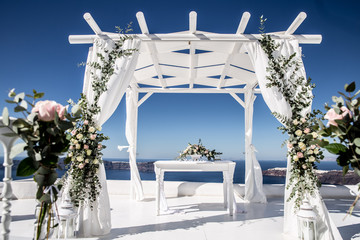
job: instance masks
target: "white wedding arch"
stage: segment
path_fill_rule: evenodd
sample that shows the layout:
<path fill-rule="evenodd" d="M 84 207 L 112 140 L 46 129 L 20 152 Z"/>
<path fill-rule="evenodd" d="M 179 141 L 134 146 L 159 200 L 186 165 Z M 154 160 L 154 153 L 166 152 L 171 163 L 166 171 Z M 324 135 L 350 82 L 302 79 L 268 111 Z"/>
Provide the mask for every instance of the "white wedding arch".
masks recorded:
<path fill-rule="evenodd" d="M 129 160 L 131 168 L 131 175 L 132 197 L 138 201 L 144 198 L 141 180 L 136 163 L 137 129 L 138 108 L 153 94 L 160 93 L 217 93 L 230 94 L 245 110 L 245 200 L 249 202 L 257 202 L 266 203 L 266 198 L 262 186 L 262 173 L 261 168 L 256 158 L 252 142 L 253 104 L 256 98 L 256 94 L 261 94 L 271 111 L 275 111 L 285 116 L 291 116 L 289 105 L 276 89 L 266 87 L 266 76 L 267 58 L 258 41 L 262 34 L 244 34 L 250 15 L 247 11 L 243 14 L 235 34 L 221 34 L 201 31 L 197 30 L 197 12 L 189 12 L 189 30 L 181 32 L 162 34 L 154 34 L 149 32 L 143 12 L 138 12 L 136 15 L 142 34 L 134 34 L 132 39 L 125 40 L 124 49 L 135 48 L 140 50 L 130 56 L 117 59 L 115 72 L 108 84 L 108 91 L 102 95 L 99 101 L 102 110 L 97 119 L 97 124 L 102 125 L 113 114 L 125 93 L 126 95 L 126 136 L 129 146 Z M 104 166 L 102 165 L 99 173 L 103 187 L 95 212 L 85 208 L 83 219 L 90 224 L 85 224 L 84 235 L 102 235 L 110 231 L 110 210 Z M 286 56 L 296 53 L 301 62 L 301 49 L 298 44 L 320 44 L 322 40 L 322 35 L 293 34 L 307 16 L 302 11 L 287 29 L 288 30 L 269 34 L 280 44 L 281 53 Z M 89 50 L 87 63 L 98 61 L 98 53 L 104 49 L 111 49 L 114 45 L 114 41 L 119 40 L 119 33 L 103 32 L 88 12 L 83 16 L 95 34 L 89 35 L 69 35 L 70 44 L 94 44 Z M 330 218 L 327 210 L 319 194 L 310 201 L 316 208 L 321 220 L 321 239 L 341 239 L 340 234 Z M 291 189 L 285 190 L 284 225 L 284 232 L 293 235 L 297 234 L 294 203 L 285 201 Z M 91 101 L 92 96 L 90 67 L 86 66 L 83 91 Z M 306 79 L 304 65 L 301 64 L 302 74 Z M 146 94 L 139 100 L 139 93 Z M 243 100 L 238 95 L 244 94 Z M 288 160 L 288 173 L 290 165 Z"/>

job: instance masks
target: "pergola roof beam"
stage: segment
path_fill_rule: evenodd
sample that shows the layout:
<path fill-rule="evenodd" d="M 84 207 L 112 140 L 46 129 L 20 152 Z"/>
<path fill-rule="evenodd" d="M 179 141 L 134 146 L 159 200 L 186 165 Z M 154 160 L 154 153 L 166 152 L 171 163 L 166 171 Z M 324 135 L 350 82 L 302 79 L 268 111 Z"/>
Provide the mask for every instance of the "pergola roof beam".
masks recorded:
<path fill-rule="evenodd" d="M 285 35 L 292 35 L 297 29 L 306 18 L 307 16 L 308 15 L 304 12 L 300 12 L 296 18 L 289 27 L 285 33 Z"/>
<path fill-rule="evenodd" d="M 191 34 L 179 34 L 173 33 L 171 34 L 134 34 L 134 36 L 140 39 L 144 42 L 150 42 L 173 41 L 204 41 L 227 42 L 246 42 L 257 41 L 262 38 L 261 34 L 221 34 L 213 33 Z M 320 44 L 322 40 L 322 36 L 313 34 L 289 35 L 276 34 L 271 37 L 274 39 L 289 39 L 294 38 L 298 40 L 300 44 Z M 69 35 L 69 42 L 72 44 L 92 44 L 97 35 Z M 120 35 L 116 33 L 110 33 L 106 35 L 115 41 L 120 39 Z M 132 34 L 127 34 L 130 36 Z"/>
<path fill-rule="evenodd" d="M 244 12 L 240 21 L 238 28 L 236 32 L 236 34 L 243 34 L 245 30 L 251 15 L 250 14 L 249 12 Z"/>
<path fill-rule="evenodd" d="M 197 25 L 197 13 L 195 11 L 191 11 L 189 14 L 189 33 L 194 34 L 196 33 Z"/>
<path fill-rule="evenodd" d="M 226 81 L 226 76 L 230 68 L 230 65 L 233 59 L 234 55 L 238 52 L 239 52 L 241 45 L 241 43 L 234 43 L 234 45 L 233 49 L 231 53 L 228 57 L 225 64 L 219 80 L 218 88 L 222 88 L 225 85 Z M 249 12 L 244 12 L 243 14 L 237 30 L 236 34 L 243 34 L 244 32 L 250 17 L 251 16 Z"/>
<path fill-rule="evenodd" d="M 94 33 L 98 35 L 102 35 L 103 33 L 99 27 L 98 25 L 93 18 L 90 13 L 85 13 L 83 16 L 83 17 L 94 32 Z"/>
<path fill-rule="evenodd" d="M 157 55 L 157 51 L 154 43 L 152 42 L 147 42 L 148 49 L 149 49 L 154 66 L 155 69 L 157 73 L 160 83 L 163 88 L 166 88 L 166 83 L 164 79 L 163 80 L 163 75 L 160 67 L 159 62 Z M 136 15 L 140 28 L 143 34 L 147 35 L 150 33 L 149 32 L 144 15 L 142 12 L 138 12 Z"/>

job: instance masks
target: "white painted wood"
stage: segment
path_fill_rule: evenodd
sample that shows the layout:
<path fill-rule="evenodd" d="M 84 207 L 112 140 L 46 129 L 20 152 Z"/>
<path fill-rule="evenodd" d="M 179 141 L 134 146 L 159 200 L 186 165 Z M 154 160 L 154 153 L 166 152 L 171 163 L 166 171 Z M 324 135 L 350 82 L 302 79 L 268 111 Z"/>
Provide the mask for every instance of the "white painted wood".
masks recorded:
<path fill-rule="evenodd" d="M 140 107 L 142 103 L 143 104 L 153 93 L 154 92 L 148 92 L 147 94 L 138 101 L 138 107 Z"/>
<path fill-rule="evenodd" d="M 231 96 L 244 108 L 245 108 L 245 104 L 244 101 L 239 98 L 236 94 L 237 93 L 230 93 Z"/>
<path fill-rule="evenodd" d="M 239 52 L 241 45 L 241 43 L 234 43 L 233 51 L 232 52 L 228 57 L 228 59 L 227 59 L 222 72 L 221 75 L 218 86 L 218 88 L 222 88 L 225 85 L 226 79 L 225 79 L 228 72 L 230 68 L 230 65 L 233 59 L 235 54 Z"/>
<path fill-rule="evenodd" d="M 193 89 L 185 88 L 168 88 L 164 89 L 160 88 L 139 88 L 139 93 L 145 93 L 149 92 L 158 93 L 223 93 L 227 94 L 234 93 L 245 93 L 246 90 L 245 90 L 241 88 L 228 88 L 224 89 L 210 88 L 191 88 Z M 255 89 L 257 90 L 254 90 L 254 93 L 261 94 L 260 90 Z"/>
<path fill-rule="evenodd" d="M 139 11 L 139 13 L 138 11 L 136 15 L 140 28 L 142 33 L 145 34 L 149 34 L 149 32 L 145 18 L 143 12 Z"/>
<path fill-rule="evenodd" d="M 156 161 L 154 164 L 154 170 L 156 174 L 156 211 L 158 216 L 160 213 L 160 200 L 164 201 L 163 205 L 167 206 L 164 191 L 164 173 L 167 172 L 223 172 L 224 183 L 222 183 L 226 185 L 226 189 L 224 197 L 224 206 L 228 208 L 229 214 L 231 217 L 233 214 L 233 201 L 234 197 L 233 184 L 233 177 L 235 169 L 236 163 L 232 161 L 215 161 L 213 162 L 209 161 L 205 162 L 187 161 Z M 163 198 L 160 196 L 164 196 Z"/>
<path fill-rule="evenodd" d="M 165 88 L 166 88 L 166 83 L 164 79 L 163 80 L 163 76 L 159 63 L 159 61 L 156 54 L 157 54 L 157 51 L 154 43 L 152 42 L 148 42 L 147 45 L 150 52 L 153 63 L 158 76 L 158 80 L 159 80 L 162 87 Z M 136 15 L 139 25 L 143 34 L 149 34 L 149 32 L 144 15 L 142 12 L 138 12 Z"/>
<path fill-rule="evenodd" d="M 11 214 L 11 206 L 12 188 L 11 184 L 12 180 L 12 171 L 13 161 L 10 157 L 10 152 L 12 147 L 14 143 L 19 137 L 7 137 L 2 135 L 5 133 L 12 133 L 8 128 L 0 128 L 0 142 L 2 143 L 4 152 L 4 164 L 3 162 L 4 169 L 3 188 L 1 196 L 2 196 L 2 206 L 1 227 L 2 225 L 1 233 L 4 240 L 10 239 L 10 224 L 12 219 Z M 0 116 L 0 125 L 3 126 L 2 118 Z M 10 120 L 11 124 L 16 119 L 11 118 Z"/>
<path fill-rule="evenodd" d="M 305 19 L 306 19 L 307 15 L 305 12 L 300 12 L 296 18 L 289 27 L 285 33 L 285 35 L 289 35 L 293 34 Z"/>
<path fill-rule="evenodd" d="M 243 34 L 245 30 L 251 15 L 249 12 L 244 12 L 240 21 L 238 28 L 236 32 L 236 34 Z"/>
<path fill-rule="evenodd" d="M 90 13 L 85 13 L 83 16 L 83 17 L 94 32 L 94 33 L 98 35 L 102 35 L 103 33 L 99 27 L 98 25 L 93 18 Z"/>
<path fill-rule="evenodd" d="M 194 82 L 195 77 L 196 79 L 196 71 L 195 67 L 197 66 L 198 62 L 198 58 L 195 54 L 195 48 L 193 43 L 192 45 L 190 41 L 190 65 L 189 74 L 190 72 L 189 81 L 189 88 L 193 88 Z"/>
<path fill-rule="evenodd" d="M 219 34 L 215 33 L 201 34 L 195 34 L 137 34 L 133 35 L 145 42 L 173 41 L 206 41 L 229 42 L 247 42 L 256 41 L 261 38 L 261 34 Z M 322 40 L 322 35 L 309 34 L 293 35 L 286 35 L 281 34 L 271 36 L 275 39 L 286 39 L 293 38 L 298 40 L 300 44 L 320 44 Z M 70 44 L 92 44 L 97 35 L 70 35 L 68 39 Z M 111 34 L 107 34 L 110 38 L 116 41 L 120 39 L 120 34 L 115 33 Z"/>
<path fill-rule="evenodd" d="M 196 33 L 197 23 L 197 13 L 195 11 L 191 11 L 189 14 L 189 33 L 195 34 Z"/>

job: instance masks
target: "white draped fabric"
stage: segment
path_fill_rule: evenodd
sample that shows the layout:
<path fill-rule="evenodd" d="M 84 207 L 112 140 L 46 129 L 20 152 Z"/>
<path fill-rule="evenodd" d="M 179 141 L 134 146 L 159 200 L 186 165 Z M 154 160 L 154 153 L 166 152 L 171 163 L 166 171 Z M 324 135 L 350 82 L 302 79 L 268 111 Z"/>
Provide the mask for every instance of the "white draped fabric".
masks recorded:
<path fill-rule="evenodd" d="M 248 89 L 245 95 L 245 149 L 245 200 L 249 202 L 256 202 L 265 203 L 267 202 L 266 197 L 263 191 L 263 180 L 261 166 L 256 158 L 255 149 L 251 143 L 252 143 L 253 118 L 254 102 L 256 98 L 254 94 L 253 89 Z"/>
<path fill-rule="evenodd" d="M 269 80 L 266 79 L 268 63 L 268 59 L 259 42 L 254 42 L 250 43 L 246 43 L 245 46 L 254 67 L 255 72 L 263 98 L 271 111 L 279 113 L 291 119 L 292 115 L 290 106 L 280 92 L 275 87 L 269 88 L 265 87 Z M 340 234 L 329 215 L 328 211 L 318 191 L 317 190 L 314 197 L 309 196 L 309 201 L 318 215 L 318 239 L 323 240 L 342 239 Z M 295 206 L 294 201 L 287 202 L 287 199 L 292 190 L 291 188 L 285 190 L 284 199 L 284 233 L 297 237 L 297 218 L 295 213 L 294 215 Z M 306 80 L 306 73 L 302 63 L 300 47 L 297 40 L 294 39 L 284 40 L 275 40 L 277 44 L 280 44 L 279 50 L 280 51 L 274 54 L 281 54 L 286 57 L 288 57 L 295 52 L 298 59 L 302 66 L 298 72 L 299 76 L 303 76 Z M 287 160 L 287 172 L 286 185 L 288 185 L 291 166 L 290 159 Z M 311 106 L 310 108 L 304 110 L 303 115 L 311 111 Z"/>
<path fill-rule="evenodd" d="M 137 167 L 136 160 L 136 151 L 137 137 L 138 103 L 138 99 L 139 93 L 132 88 L 128 88 L 126 92 L 126 128 L 125 132 L 126 136 L 129 146 L 128 153 L 129 151 L 129 159 L 131 178 L 131 195 L 132 199 L 143 200 L 144 196 L 143 189 L 139 172 Z"/>
<path fill-rule="evenodd" d="M 108 90 L 101 95 L 98 104 L 101 108 L 101 112 L 97 115 L 95 120 L 98 126 L 102 126 L 113 113 L 116 109 L 132 79 L 136 65 L 139 52 L 137 51 L 130 56 L 116 59 L 114 73 L 107 84 Z M 100 236 L 109 233 L 111 229 L 111 222 L 109 198 L 107 189 L 105 168 L 103 164 L 100 164 L 98 176 L 102 187 L 100 194 L 97 201 L 94 205 L 93 211 L 91 210 L 89 205 L 85 203 L 79 210 L 79 230 L 80 236 L 86 237 L 93 236 Z M 111 50 L 114 46 L 113 40 L 109 39 L 97 38 L 92 46 L 89 50 L 84 80 L 83 91 L 87 98 L 89 103 L 94 103 L 94 92 L 91 85 L 93 79 L 90 73 L 91 69 L 90 63 L 96 62 L 102 64 L 97 54 L 101 53 L 104 57 L 107 55 L 104 50 Z M 141 41 L 137 39 L 129 39 L 124 42 L 123 49 L 138 49 Z M 101 71 L 96 71 L 96 76 L 101 77 Z M 71 181 L 68 185 L 71 186 Z"/>

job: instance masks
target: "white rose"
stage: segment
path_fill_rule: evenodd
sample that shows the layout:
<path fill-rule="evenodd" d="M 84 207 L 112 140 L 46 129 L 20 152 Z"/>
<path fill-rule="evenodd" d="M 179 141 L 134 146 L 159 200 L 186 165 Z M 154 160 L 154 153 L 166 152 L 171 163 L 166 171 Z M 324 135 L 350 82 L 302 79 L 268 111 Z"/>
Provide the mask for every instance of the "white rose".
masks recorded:
<path fill-rule="evenodd" d="M 296 118 L 294 121 L 293 119 L 293 124 L 296 125 L 298 125 L 298 122 Z"/>
<path fill-rule="evenodd" d="M 298 130 L 294 133 L 298 136 L 301 136 L 302 135 L 302 131 L 300 130 Z"/>
<path fill-rule="evenodd" d="M 92 150 L 88 149 L 86 152 L 87 155 L 90 156 L 92 152 Z"/>
<path fill-rule="evenodd" d="M 299 159 L 297 155 L 294 155 L 293 158 L 294 161 L 298 161 Z"/>
<path fill-rule="evenodd" d="M 73 152 L 70 152 L 68 155 L 68 157 L 72 157 L 73 156 Z"/>
<path fill-rule="evenodd" d="M 300 148 L 306 147 L 305 146 L 305 144 L 303 142 L 299 142 L 298 144 Z"/>
<path fill-rule="evenodd" d="M 101 125 L 100 127 L 99 125 L 97 128 L 98 131 L 101 131 L 102 129 Z"/>
<path fill-rule="evenodd" d="M 317 154 L 319 154 L 319 150 L 318 149 L 314 149 L 314 153 Z"/>
<path fill-rule="evenodd" d="M 95 128 L 91 126 L 89 129 L 89 132 L 94 133 L 96 129 Z"/>
<path fill-rule="evenodd" d="M 82 156 L 78 156 L 77 158 L 76 156 L 77 161 L 82 162 L 83 161 L 83 157 Z"/>
<path fill-rule="evenodd" d="M 311 156 L 310 155 L 309 160 L 310 162 L 314 162 L 315 161 L 315 157 Z"/>
<path fill-rule="evenodd" d="M 313 152 L 314 151 L 310 150 L 308 152 L 309 155 L 313 154 Z"/>
<path fill-rule="evenodd" d="M 312 134 L 313 138 L 317 138 L 318 136 L 319 135 L 315 132 L 310 133 Z"/>
<path fill-rule="evenodd" d="M 303 124 L 304 122 L 305 124 L 306 120 L 305 118 L 301 118 L 300 120 Z"/>
<path fill-rule="evenodd" d="M 98 164 L 99 163 L 98 159 L 95 159 L 93 162 L 94 164 Z"/>
<path fill-rule="evenodd" d="M 85 159 L 85 163 L 89 163 L 89 159 Z"/>
<path fill-rule="evenodd" d="M 83 135 L 80 133 L 76 135 L 76 138 L 80 140 L 81 139 L 83 138 Z"/>
<path fill-rule="evenodd" d="M 81 145 L 80 144 L 76 144 L 76 149 L 80 149 L 81 147 Z"/>

